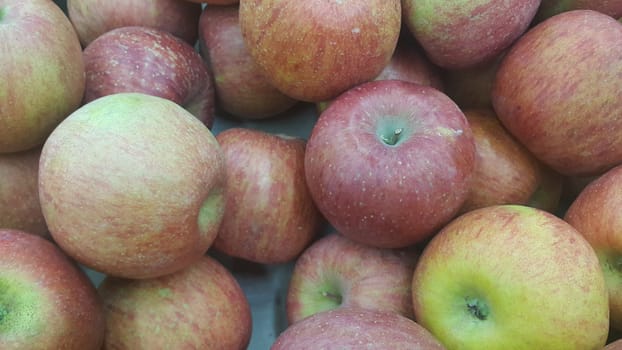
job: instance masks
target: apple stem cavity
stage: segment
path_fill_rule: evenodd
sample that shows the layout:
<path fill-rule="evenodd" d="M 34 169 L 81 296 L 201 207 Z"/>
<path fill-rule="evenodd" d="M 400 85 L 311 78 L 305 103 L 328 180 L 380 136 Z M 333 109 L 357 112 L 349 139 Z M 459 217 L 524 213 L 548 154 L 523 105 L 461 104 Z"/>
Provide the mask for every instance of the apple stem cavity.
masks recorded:
<path fill-rule="evenodd" d="M 476 318 L 480 320 L 486 320 L 489 315 L 489 308 L 487 304 L 480 299 L 476 298 L 467 297 L 465 298 L 467 309 L 470 314 Z"/>
<path fill-rule="evenodd" d="M 399 142 L 400 138 L 400 137 L 403 133 L 403 128 L 397 128 L 393 130 L 393 132 L 386 134 L 382 134 L 381 137 L 382 140 L 385 144 L 393 146 L 397 144 Z"/>
<path fill-rule="evenodd" d="M 327 298 L 334 302 L 336 306 L 337 305 L 341 305 L 342 301 L 342 297 L 340 294 L 324 291 L 321 292 L 321 293 L 323 297 Z"/>

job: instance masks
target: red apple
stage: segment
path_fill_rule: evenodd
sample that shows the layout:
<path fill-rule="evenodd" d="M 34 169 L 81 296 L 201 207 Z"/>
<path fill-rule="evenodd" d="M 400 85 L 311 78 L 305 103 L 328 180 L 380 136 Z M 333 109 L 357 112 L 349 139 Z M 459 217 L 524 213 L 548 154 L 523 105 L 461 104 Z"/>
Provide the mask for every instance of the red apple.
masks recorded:
<path fill-rule="evenodd" d="M 258 130 L 236 127 L 220 132 L 216 137 L 224 155 L 226 166 L 226 205 L 223 219 L 214 244 L 215 248 L 229 255 L 255 262 L 271 264 L 288 262 L 296 258 L 308 245 L 318 232 L 322 218 L 312 199 L 306 184 L 304 169 L 305 139 L 272 134 Z"/>
<path fill-rule="evenodd" d="M 362 84 L 339 96 L 320 116 L 309 137 L 305 157 L 305 169 L 307 181 L 313 199 L 324 216 L 338 232 L 355 241 L 379 247 L 394 248 L 407 246 L 423 240 L 431 235 L 455 215 L 467 197 L 475 166 L 475 147 L 473 137 L 465 116 L 455 103 L 440 91 L 431 87 L 397 80 L 382 80 Z"/>
<path fill-rule="evenodd" d="M 2 45 L 0 60 L 0 75 L 3 81 L 0 85 L 0 153 L 24 151 L 41 145 L 52 130 L 69 114 L 79 107 L 84 91 L 84 66 L 78 38 L 69 20 L 63 12 L 54 2 L 45 0 L 22 1 L 18 0 L 0 0 L 0 41 Z"/>
<path fill-rule="evenodd" d="M 539 165 L 539 174 L 540 180 L 538 186 L 525 205 L 540 209 L 558 215 L 564 210 L 562 196 L 564 188 L 564 181 L 565 177 L 538 161 Z"/>
<path fill-rule="evenodd" d="M 172 274 L 151 279 L 139 280 L 130 280 L 107 276 L 98 289 L 104 304 L 106 320 L 106 331 L 103 349 L 246 349 L 250 339 L 252 326 L 250 305 L 243 291 L 233 275 L 218 261 L 210 257 L 204 256 L 189 267 Z"/>
<path fill-rule="evenodd" d="M 83 271 L 56 246 L 43 238 L 24 231 L 7 229 L 0 229 L 0 348 L 8 350 L 13 349 L 28 349 L 37 350 L 56 349 L 79 350 L 100 350 L 103 342 L 105 323 L 102 305 L 95 288 Z"/>
<path fill-rule="evenodd" d="M 505 56 L 498 69 L 492 92 L 492 100 L 495 111 L 505 127 L 540 160 L 563 175 L 590 175 L 602 172 L 622 162 L 622 138 L 617 137 L 622 131 L 622 101 L 620 94 L 622 87 L 622 25 L 614 19 L 598 12 L 587 10 L 576 10 L 562 13 L 542 22 L 523 35 Z"/>
<path fill-rule="evenodd" d="M 189 265 L 204 255 L 214 240 L 223 215 L 225 196 L 224 191 L 225 177 L 224 158 L 215 138 L 206 126 L 184 109 L 167 99 L 139 93 L 119 93 L 102 97 L 83 106 L 74 112 L 57 127 L 44 144 L 40 160 L 39 177 L 39 192 L 42 209 L 52 237 L 66 253 L 87 267 L 109 275 L 130 278 L 149 278 L 171 273 Z"/>
<path fill-rule="evenodd" d="M 611 342 L 604 347 L 603 350 L 622 350 L 622 339 L 618 339 L 616 340 Z"/>
<path fill-rule="evenodd" d="M 214 90 L 212 77 L 201 57 L 192 46 L 166 31 L 145 27 L 121 27 L 104 33 L 89 44 L 83 51 L 86 73 L 86 89 L 84 99 L 84 104 L 106 95 L 122 92 L 139 92 L 166 98 L 184 107 L 210 128 L 214 122 Z"/>
<path fill-rule="evenodd" d="M 113 29 L 128 26 L 143 26 L 157 28 L 171 33 L 192 45 L 195 44 L 198 36 L 197 27 L 202 8 L 200 4 L 178 0 L 115 0 L 109 1 L 87 0 L 66 0 L 68 15 L 78 34 L 84 48 L 99 36 Z"/>
<path fill-rule="evenodd" d="M 41 210 L 38 192 L 38 174 L 39 160 L 41 149 L 38 147 L 31 150 L 21 152 L 5 154 L 0 154 L 0 227 L 6 228 L 17 229 L 44 237 L 50 237 L 45 220 Z"/>
<path fill-rule="evenodd" d="M 581 9 L 585 9 L 597 11 L 615 18 L 618 18 L 622 16 L 622 1 L 616 0 L 542 0 L 540 7 L 536 15 L 535 20 L 536 22 L 540 22 L 557 14 L 568 11 Z"/>
<path fill-rule="evenodd" d="M 286 310 L 288 322 L 292 324 L 316 313 L 336 308 L 355 307 L 398 313 L 409 318 L 414 318 L 412 303 L 411 281 L 418 253 L 413 250 L 394 250 L 377 248 L 355 242 L 338 233 L 331 233 L 314 242 L 296 261 L 288 287 Z"/>
<path fill-rule="evenodd" d="M 396 313 L 392 312 L 354 308 L 339 308 L 318 313 L 290 326 L 280 334 L 272 346 L 270 350 L 286 350 L 290 349 L 305 350 L 323 349 L 328 350 L 354 349 L 386 350 L 384 349 L 401 350 L 440 350 L 445 348 L 428 331 L 413 321 Z"/>
<path fill-rule="evenodd" d="M 237 6 L 209 6 L 204 9 L 199 22 L 199 41 L 201 54 L 209 64 L 214 75 L 214 82 L 216 91 L 217 105 L 225 112 L 238 119 L 262 119 L 274 116 L 287 110 L 295 104 L 296 100 L 282 93 L 270 84 L 268 80 L 251 57 L 243 39 L 239 24 Z"/>
<path fill-rule="evenodd" d="M 444 227 L 426 246 L 419 258 L 413 277 L 413 302 L 416 321 L 431 332 L 448 349 L 526 349 L 602 349 L 607 339 L 609 328 L 609 313 L 606 284 L 596 254 L 588 242 L 568 223 L 548 212 L 522 205 L 499 205 L 473 210 L 457 218 Z"/>
<path fill-rule="evenodd" d="M 619 215 L 619 209 L 622 205 L 622 166 L 616 166 L 591 182 L 583 189 L 569 207 L 565 214 L 564 219 L 579 231 L 590 243 L 598 255 L 602 269 L 605 275 L 609 293 L 609 301 L 611 325 L 615 330 L 622 330 L 622 224 L 622 219 Z"/>
<path fill-rule="evenodd" d="M 335 1 L 263 0 L 242 0 L 239 6 L 239 20 L 243 37 L 250 54 L 275 87 L 294 99 L 311 102 L 330 100 L 351 87 L 376 77 L 389 61 L 396 46 L 401 24 L 401 8 L 399 0 L 369 0 Z"/>
<path fill-rule="evenodd" d="M 238 4 L 240 0 L 185 0 L 190 2 L 199 3 L 203 3 L 209 5 L 229 5 Z"/>
<path fill-rule="evenodd" d="M 491 61 L 512 45 L 515 40 L 523 34 L 533 19 L 540 4 L 540 0 L 492 0 L 458 1 L 429 0 L 425 1 L 411 0 L 402 0 L 404 21 L 407 27 L 422 46 L 432 62 L 444 68 L 451 69 L 463 69 Z"/>
<path fill-rule="evenodd" d="M 498 204 L 526 204 L 535 192 L 540 182 L 540 168 L 538 160 L 524 147 L 505 130 L 491 109 L 466 109 L 464 112 L 474 136 L 476 148 L 476 164 L 474 177 L 469 194 L 460 211 L 465 212 L 475 209 Z"/>

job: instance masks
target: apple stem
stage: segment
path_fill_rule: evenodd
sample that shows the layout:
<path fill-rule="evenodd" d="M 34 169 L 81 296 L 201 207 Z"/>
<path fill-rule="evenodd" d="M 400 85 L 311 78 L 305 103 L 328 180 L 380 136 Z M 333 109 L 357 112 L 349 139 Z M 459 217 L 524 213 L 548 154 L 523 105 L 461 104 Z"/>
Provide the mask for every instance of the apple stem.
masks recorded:
<path fill-rule="evenodd" d="M 487 304 L 479 299 L 467 297 L 466 299 L 466 304 L 468 312 L 475 317 L 480 320 L 486 320 L 489 314 L 489 309 Z"/>
<path fill-rule="evenodd" d="M 342 296 L 338 294 L 330 292 L 324 291 L 321 292 L 321 293 L 323 297 L 325 297 L 334 300 L 339 306 L 342 302 Z"/>
<path fill-rule="evenodd" d="M 393 133 L 388 136 L 383 135 L 382 138 L 385 143 L 389 145 L 394 145 L 398 143 L 399 138 L 403 131 L 403 128 L 396 128 Z"/>

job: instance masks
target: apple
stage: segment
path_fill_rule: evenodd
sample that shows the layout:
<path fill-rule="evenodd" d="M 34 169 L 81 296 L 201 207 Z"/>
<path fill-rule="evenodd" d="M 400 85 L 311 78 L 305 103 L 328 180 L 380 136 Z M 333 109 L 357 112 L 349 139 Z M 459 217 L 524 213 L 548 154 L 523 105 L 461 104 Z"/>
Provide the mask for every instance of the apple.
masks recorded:
<path fill-rule="evenodd" d="M 85 103 L 106 95 L 122 92 L 139 92 L 166 98 L 184 107 L 209 127 L 213 126 L 214 114 L 214 89 L 212 76 L 198 52 L 186 42 L 163 30 L 145 27 L 135 26 L 113 29 L 103 34 L 90 43 L 83 52 L 86 74 Z"/>
<path fill-rule="evenodd" d="M 324 349 L 328 350 L 351 349 L 368 349 L 382 350 L 386 349 L 405 350 L 440 350 L 445 348 L 428 331 L 413 321 L 397 313 L 385 311 L 350 307 L 329 310 L 315 314 L 290 326 L 282 332 L 271 346 L 270 350 L 284 350 L 288 349 L 307 350 Z"/>
<path fill-rule="evenodd" d="M 273 86 L 292 98 L 303 101 L 314 102 L 329 100 L 356 85 L 375 78 L 389 61 L 396 47 L 401 25 L 401 9 L 400 0 L 365 0 L 312 2 L 295 0 L 242 0 L 239 4 L 239 18 L 242 35 L 251 56 L 262 70 Z"/>
<path fill-rule="evenodd" d="M 618 0 L 542 0 L 541 5 L 536 14 L 534 21 L 538 23 L 557 14 L 573 10 L 584 9 L 597 11 L 615 18 L 618 18 L 622 16 L 622 2 Z"/>
<path fill-rule="evenodd" d="M 304 162 L 306 141 L 302 138 L 271 134 L 260 130 L 235 127 L 219 132 L 216 137 L 225 158 L 226 180 L 226 204 L 223 218 L 213 247 L 228 255 L 259 263 L 270 264 L 285 263 L 293 260 L 306 248 L 318 232 L 323 221 L 321 216 L 313 201 L 305 182 Z"/>
<path fill-rule="evenodd" d="M 622 339 L 616 339 L 616 340 L 609 343 L 602 349 L 604 350 L 622 350 Z"/>
<path fill-rule="evenodd" d="M 41 149 L 38 147 L 34 149 L 15 153 L 0 154 L 0 227 L 20 230 L 44 237 L 49 238 L 49 234 L 45 220 L 40 205 L 38 191 L 38 176 L 39 158 Z"/>
<path fill-rule="evenodd" d="M 185 0 L 196 3 L 200 3 L 210 5 L 231 5 L 238 4 L 240 0 Z"/>
<path fill-rule="evenodd" d="M 463 69 L 494 60 L 499 55 L 527 30 L 540 4 L 540 0 L 487 0 L 465 1 L 419 0 L 402 0 L 404 23 L 423 48 L 432 62 L 446 69 Z"/>
<path fill-rule="evenodd" d="M 456 218 L 435 235 L 422 252 L 415 270 L 412 283 L 415 320 L 439 339 L 447 349 L 481 349 L 483 343 L 487 349 L 601 349 L 606 342 L 609 328 L 609 310 L 606 284 L 596 254 L 588 242 L 568 223 L 548 212 L 521 205 L 498 205 L 474 210 Z"/>
<path fill-rule="evenodd" d="M 336 98 L 319 117 L 308 140 L 305 156 L 305 173 L 310 192 L 319 210 L 336 231 L 357 242 L 377 247 L 390 248 L 404 247 L 424 240 L 451 219 L 458 211 L 468 195 L 475 167 L 475 145 L 472 133 L 464 114 L 450 98 L 435 88 L 398 80 L 379 80 L 365 83 L 351 89 Z"/>
<path fill-rule="evenodd" d="M 319 239 L 306 249 L 296 261 L 288 286 L 286 312 L 289 325 L 319 312 L 337 308 L 350 307 L 357 307 L 398 313 L 409 318 L 414 318 L 412 302 L 411 282 L 418 253 L 413 249 L 403 249 L 399 250 L 377 248 L 355 242 L 338 233 L 333 232 Z"/>
<path fill-rule="evenodd" d="M 143 26 L 157 28 L 171 33 L 192 45 L 196 43 L 198 36 L 197 27 L 202 8 L 200 4 L 188 1 L 172 0 L 115 0 L 109 1 L 87 0 L 66 0 L 68 16 L 75 28 L 84 48 L 99 36 L 113 29 L 128 26 Z"/>
<path fill-rule="evenodd" d="M 469 193 L 460 211 L 465 212 L 475 209 L 498 204 L 526 204 L 537 189 L 540 182 L 540 168 L 538 160 L 524 147 L 505 130 L 494 113 L 491 109 L 464 109 L 463 111 L 468 121 L 474 137 L 476 148 L 476 164 L 473 181 Z"/>
<path fill-rule="evenodd" d="M 84 65 L 78 38 L 68 18 L 54 2 L 43 0 L 24 1 L 14 0 L 1 0 L 0 5 L 0 40 L 3 44 L 0 59 L 0 74 L 3 82 L 0 86 L 0 153 L 19 152 L 40 146 L 55 127 L 69 114 L 79 107 L 84 91 Z"/>
<path fill-rule="evenodd" d="M 95 288 L 84 272 L 55 245 L 42 237 L 20 230 L 0 229 L 0 334 L 0 348 L 8 350 L 13 349 L 27 349 L 38 350 L 51 349 L 100 350 L 103 342 L 105 322 L 102 304 Z"/>
<path fill-rule="evenodd" d="M 492 92 L 492 100 L 494 108 L 503 125 L 540 160 L 562 175 L 571 176 L 591 175 L 602 172 L 622 162 L 622 139 L 616 136 L 622 132 L 622 101 L 619 97 L 622 85 L 622 25 L 611 17 L 592 10 L 575 10 L 559 14 L 535 26 L 521 37 L 505 56 L 497 71 Z"/>
<path fill-rule="evenodd" d="M 265 76 L 252 58 L 243 40 L 238 18 L 238 6 L 207 6 L 202 13 L 199 23 L 199 45 L 200 53 L 209 64 L 214 76 L 217 106 L 230 116 L 236 119 L 262 119 L 271 117 L 284 112 L 294 106 L 298 101 L 284 94 L 271 85 Z"/>
<path fill-rule="evenodd" d="M 500 54 L 492 61 L 477 65 L 472 67 L 460 69 L 445 69 L 441 71 L 441 75 L 444 89 L 442 90 L 463 109 L 492 109 L 491 93 L 494 80 L 499 65 L 507 50 Z"/>
<path fill-rule="evenodd" d="M 174 272 L 188 266 L 204 255 L 213 242 L 222 219 L 225 203 L 225 169 L 224 157 L 216 140 L 208 128 L 190 113 L 170 100 L 142 93 L 118 93 L 99 98 L 81 107 L 64 120 L 47 139 L 41 153 L 39 169 L 39 193 L 42 210 L 52 237 L 67 254 L 88 268 L 110 275 L 128 278 L 151 278 Z"/>
<path fill-rule="evenodd" d="M 103 301 L 106 320 L 106 331 L 103 349 L 246 349 L 250 339 L 252 326 L 250 305 L 243 291 L 234 276 L 219 262 L 213 258 L 204 256 L 188 267 L 172 274 L 155 278 L 140 280 L 125 279 L 107 276 L 99 286 L 98 291 Z"/>
<path fill-rule="evenodd" d="M 540 180 L 538 186 L 525 205 L 536 208 L 558 215 L 564 210 L 564 198 L 562 197 L 564 189 L 564 183 L 565 177 L 538 161 L 539 167 L 539 174 Z"/>
<path fill-rule="evenodd" d="M 622 193 L 622 166 L 616 166 L 592 181 L 582 190 L 570 205 L 564 216 L 565 220 L 579 231 L 592 246 L 598 255 L 609 291 L 610 319 L 612 328 L 622 331 L 622 272 L 620 268 L 622 260 L 622 220 L 619 216 L 617 209 L 622 203 L 619 198 Z"/>

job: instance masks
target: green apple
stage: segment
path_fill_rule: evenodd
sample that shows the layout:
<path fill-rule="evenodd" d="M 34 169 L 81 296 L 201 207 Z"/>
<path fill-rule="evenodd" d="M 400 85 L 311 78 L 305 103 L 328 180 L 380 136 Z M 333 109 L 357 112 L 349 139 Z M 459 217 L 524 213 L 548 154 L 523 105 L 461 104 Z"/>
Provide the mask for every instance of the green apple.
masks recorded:
<path fill-rule="evenodd" d="M 449 349 L 499 349 L 601 349 L 607 340 L 609 325 L 608 293 L 596 253 L 580 233 L 565 221 L 545 211 L 521 205 L 500 205 L 474 210 L 455 219 L 441 230 L 424 249 L 413 276 L 413 304 L 416 320 L 433 334 Z"/>

